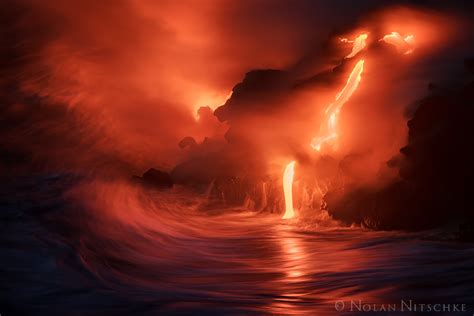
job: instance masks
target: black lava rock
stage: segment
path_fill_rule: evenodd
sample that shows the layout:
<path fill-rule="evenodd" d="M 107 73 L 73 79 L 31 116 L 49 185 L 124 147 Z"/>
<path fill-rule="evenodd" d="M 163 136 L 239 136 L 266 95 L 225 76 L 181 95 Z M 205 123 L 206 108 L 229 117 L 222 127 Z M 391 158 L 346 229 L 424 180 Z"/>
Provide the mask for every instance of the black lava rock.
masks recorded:
<path fill-rule="evenodd" d="M 144 173 L 142 177 L 133 176 L 132 181 L 141 184 L 147 187 L 154 188 L 161 188 L 159 189 L 171 188 L 173 185 L 173 181 L 171 177 L 168 173 L 152 168 Z"/>

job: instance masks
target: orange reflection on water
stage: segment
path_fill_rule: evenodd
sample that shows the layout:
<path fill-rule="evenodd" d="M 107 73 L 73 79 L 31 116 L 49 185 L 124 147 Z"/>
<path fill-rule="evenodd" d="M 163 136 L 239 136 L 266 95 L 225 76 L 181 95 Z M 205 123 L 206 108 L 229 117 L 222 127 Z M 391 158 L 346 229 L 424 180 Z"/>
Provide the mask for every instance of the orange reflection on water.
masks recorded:
<path fill-rule="evenodd" d="M 376 248 L 369 251 L 363 248 L 353 247 L 355 241 L 351 238 L 352 232 L 348 230 L 323 231 L 319 233 L 300 231 L 297 223 L 278 225 L 274 241 L 281 249 L 273 260 L 281 276 L 278 280 L 271 281 L 276 292 L 270 302 L 263 308 L 264 312 L 280 315 L 304 315 L 329 314 L 337 312 L 334 306 L 335 302 L 341 300 L 349 304 L 351 300 L 361 300 L 365 302 L 380 302 L 380 297 L 385 297 L 387 289 L 381 289 L 363 290 L 366 284 L 360 284 L 357 280 L 358 271 L 363 271 L 367 266 L 371 266 L 373 261 L 383 254 L 378 254 Z"/>
<path fill-rule="evenodd" d="M 304 254 L 298 239 L 292 238 L 282 238 L 280 241 L 285 259 L 283 261 L 288 263 L 285 267 L 285 272 L 289 278 L 297 278 L 303 276 L 304 274 L 302 270 L 304 259 Z"/>

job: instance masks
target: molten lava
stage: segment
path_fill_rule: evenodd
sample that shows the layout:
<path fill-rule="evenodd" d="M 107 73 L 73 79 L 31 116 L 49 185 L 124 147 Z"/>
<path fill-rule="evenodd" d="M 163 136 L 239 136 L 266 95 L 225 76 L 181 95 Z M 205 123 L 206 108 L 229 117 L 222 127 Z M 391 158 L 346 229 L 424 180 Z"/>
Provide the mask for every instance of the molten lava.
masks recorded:
<path fill-rule="evenodd" d="M 283 219 L 289 219 L 294 217 L 293 198 L 292 188 L 293 184 L 294 173 L 295 161 L 291 161 L 286 167 L 283 176 L 283 186 L 285 202 L 285 212 L 282 218 Z"/>
<path fill-rule="evenodd" d="M 415 39 L 413 35 L 409 35 L 404 37 L 402 36 L 397 32 L 391 32 L 391 34 L 386 35 L 380 40 L 389 44 L 394 45 L 399 53 L 403 53 L 404 55 L 412 53 L 414 49 L 414 41 Z"/>
<path fill-rule="evenodd" d="M 368 38 L 368 34 L 364 33 L 362 34 L 361 34 L 353 41 L 347 40 L 346 38 L 342 38 L 341 41 L 342 42 L 353 43 L 353 45 L 351 53 L 344 58 L 351 58 L 358 54 L 360 51 L 366 47 L 366 39 Z"/>
<path fill-rule="evenodd" d="M 326 130 L 323 135 L 318 136 L 314 138 L 311 143 L 311 147 L 316 150 L 320 151 L 323 144 L 335 139 L 338 137 L 337 128 L 337 124 L 340 112 L 343 106 L 350 98 L 357 88 L 361 79 L 361 75 L 363 71 L 364 64 L 364 60 L 360 60 L 355 66 L 350 74 L 345 86 L 336 96 L 335 102 L 331 104 L 326 108 L 325 113 L 327 117 L 327 123 Z"/>

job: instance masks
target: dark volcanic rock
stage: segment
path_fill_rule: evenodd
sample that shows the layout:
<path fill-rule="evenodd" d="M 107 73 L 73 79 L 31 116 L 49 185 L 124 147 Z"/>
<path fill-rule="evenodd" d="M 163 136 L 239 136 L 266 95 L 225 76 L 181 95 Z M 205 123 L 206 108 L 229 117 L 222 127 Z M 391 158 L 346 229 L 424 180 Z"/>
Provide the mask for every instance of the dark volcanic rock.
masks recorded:
<path fill-rule="evenodd" d="M 474 162 L 474 81 L 463 87 L 448 91 L 437 90 L 435 94 L 422 100 L 412 119 L 408 121 L 409 133 L 408 145 L 400 150 L 401 157 L 389 162 L 400 167 L 400 180 L 382 189 L 370 191 L 355 188 L 347 189 L 343 197 L 331 191 L 326 197 L 329 212 L 336 218 L 349 223 L 361 223 L 373 228 L 382 229 L 420 229 L 436 227 L 452 223 L 474 223 L 474 217 Z M 461 234 L 463 239 L 471 239 L 472 227 L 464 225 Z"/>
<path fill-rule="evenodd" d="M 181 149 L 186 148 L 186 147 L 193 148 L 197 146 L 197 142 L 196 141 L 193 137 L 188 136 L 184 138 L 178 144 Z"/>
<path fill-rule="evenodd" d="M 460 225 L 459 230 L 459 238 L 461 241 L 468 242 L 474 242 L 474 221 L 469 221 L 471 222 L 466 222 Z"/>
<path fill-rule="evenodd" d="M 237 166 L 235 161 L 229 157 L 223 154 L 217 154 L 213 152 L 194 157 L 175 166 L 171 172 L 171 177 L 175 183 L 194 186 L 195 185 L 207 185 L 215 179 L 219 177 L 230 177 L 236 174 L 240 168 Z"/>
<path fill-rule="evenodd" d="M 148 187 L 155 188 L 170 188 L 174 185 L 171 177 L 168 173 L 152 168 L 143 174 L 142 177 L 133 176 L 132 181 L 139 183 Z"/>
<path fill-rule="evenodd" d="M 265 69 L 261 70 L 255 70 L 247 73 L 243 81 L 235 86 L 231 97 L 225 104 L 219 107 L 214 111 L 214 115 L 221 121 L 231 121 L 241 116 L 251 115 L 265 111 L 273 105 L 268 105 L 268 100 L 277 98 L 288 91 L 292 87 L 292 83 L 288 76 L 288 73 L 284 71 L 271 69 Z"/>

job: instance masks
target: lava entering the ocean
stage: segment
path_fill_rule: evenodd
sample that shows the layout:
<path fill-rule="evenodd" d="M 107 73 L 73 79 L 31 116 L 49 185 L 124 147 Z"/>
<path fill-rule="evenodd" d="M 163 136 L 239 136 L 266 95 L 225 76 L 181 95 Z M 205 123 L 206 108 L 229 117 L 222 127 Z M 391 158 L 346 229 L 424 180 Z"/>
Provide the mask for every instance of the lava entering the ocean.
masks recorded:
<path fill-rule="evenodd" d="M 126 0 L 3 0 L 1 5 L 0 134 L 0 315 L 313 315 L 384 313 L 380 306 L 405 300 L 417 308 L 435 308 L 427 303 L 441 303 L 442 312 L 453 303 L 474 307 L 472 268 L 474 264 L 474 166 L 472 162 L 474 143 L 474 73 L 472 12 L 474 1 L 318 1 Z"/>
<path fill-rule="evenodd" d="M 291 161 L 286 167 L 283 176 L 283 187 L 285 203 L 285 212 L 282 219 L 289 219 L 294 217 L 293 194 L 293 183 L 295 168 L 295 161 Z"/>

